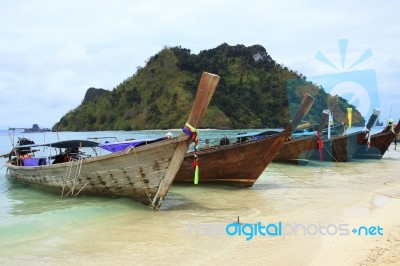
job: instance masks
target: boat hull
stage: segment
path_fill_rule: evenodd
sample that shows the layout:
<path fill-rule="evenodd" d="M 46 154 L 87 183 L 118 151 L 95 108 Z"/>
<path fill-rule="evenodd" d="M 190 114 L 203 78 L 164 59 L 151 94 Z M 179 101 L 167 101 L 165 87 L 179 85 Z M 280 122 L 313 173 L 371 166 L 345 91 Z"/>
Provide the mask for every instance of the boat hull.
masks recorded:
<path fill-rule="evenodd" d="M 358 144 L 363 140 L 366 134 L 365 132 L 357 132 L 349 134 L 343 136 L 339 136 L 333 137 L 331 139 L 323 141 L 322 156 L 324 161 L 343 162 L 349 162 L 353 157 L 359 146 Z M 320 160 L 320 152 L 317 145 L 316 145 L 313 152 L 312 159 L 316 160 Z"/>
<path fill-rule="evenodd" d="M 271 136 L 258 138 L 248 141 L 240 142 L 230 145 L 215 146 L 207 149 L 203 149 L 195 153 L 186 155 L 180 168 L 175 177 L 175 182 L 185 183 L 189 183 L 193 182 L 194 173 L 192 168 L 194 155 L 197 155 L 198 161 L 198 165 L 200 168 L 199 182 L 204 183 L 220 184 L 241 187 L 249 187 L 253 185 L 271 161 L 277 152 L 282 148 L 284 141 L 291 137 L 292 129 L 296 127 L 308 112 L 313 103 L 314 99 L 311 95 L 305 94 L 297 112 L 294 116 L 290 124 L 281 132 Z M 197 183 L 197 175 L 194 182 Z"/>
<path fill-rule="evenodd" d="M 318 139 L 315 135 L 314 137 L 308 137 L 286 141 L 285 141 L 283 146 L 278 152 L 273 159 L 273 162 L 282 162 L 296 164 L 306 165 L 308 162 L 314 151 Z"/>
<path fill-rule="evenodd" d="M 353 158 L 362 159 L 381 159 L 388 149 L 391 144 L 395 139 L 398 132 L 400 128 L 399 123 L 392 132 L 388 126 L 383 131 L 373 135 L 370 138 L 370 144 L 368 148 L 368 139 L 366 138 L 362 139 L 356 152 Z"/>
<path fill-rule="evenodd" d="M 39 166 L 18 166 L 7 163 L 7 177 L 18 182 L 29 184 L 47 191 L 58 193 L 63 196 L 92 195 L 114 197 L 125 197 L 132 198 L 145 205 L 151 206 L 156 197 L 159 186 L 167 171 L 176 148 L 180 141 L 185 141 L 189 138 L 185 135 L 174 139 L 167 140 L 129 150 L 68 162 L 56 164 Z"/>
<path fill-rule="evenodd" d="M 272 160 L 277 151 L 282 148 L 283 142 L 291 135 L 291 131 L 256 140 L 225 146 L 218 146 L 198 151 L 199 171 L 199 183 L 206 183 L 219 184 L 238 187 L 249 187 L 253 185 L 261 174 Z M 188 153 L 185 157 L 183 162 L 175 178 L 175 183 L 193 183 L 194 171 L 192 167 L 193 159 L 193 153 Z"/>
<path fill-rule="evenodd" d="M 114 153 L 67 162 L 42 166 L 18 166 L 18 160 L 27 153 L 19 154 L 17 149 L 13 149 L 15 157 L 6 164 L 8 177 L 19 182 L 31 184 L 47 190 L 55 191 L 64 196 L 76 196 L 80 194 L 131 198 L 154 209 L 159 209 L 180 167 L 189 146 L 205 113 L 219 81 L 220 77 L 211 73 L 203 72 L 200 81 L 192 108 L 183 133 L 178 137 L 164 140 L 138 147 L 133 147 Z M 63 148 L 82 148 L 81 142 L 79 146 Z M 15 161 L 15 166 L 10 162 Z"/>

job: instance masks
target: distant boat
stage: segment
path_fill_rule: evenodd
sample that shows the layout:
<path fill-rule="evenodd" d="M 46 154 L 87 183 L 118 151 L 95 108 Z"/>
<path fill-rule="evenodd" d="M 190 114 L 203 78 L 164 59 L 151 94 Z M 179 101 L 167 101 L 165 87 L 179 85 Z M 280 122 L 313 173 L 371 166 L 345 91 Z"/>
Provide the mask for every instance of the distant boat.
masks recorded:
<path fill-rule="evenodd" d="M 285 140 L 291 136 L 292 131 L 304 117 L 312 106 L 314 99 L 311 95 L 306 94 L 295 116 L 286 128 L 282 132 L 275 131 L 269 136 L 259 136 L 250 140 L 245 140 L 244 142 L 238 141 L 232 144 L 215 146 L 199 150 L 197 153 L 200 170 L 199 183 L 205 183 L 218 184 L 241 187 L 251 187 L 257 180 L 262 173 L 272 160 L 275 155 L 281 148 Z M 176 176 L 174 182 L 187 183 L 193 183 L 193 153 L 188 153 L 185 157 L 181 167 Z M 236 136 L 244 138 L 246 134 Z"/>
<path fill-rule="evenodd" d="M 299 132 L 296 138 L 291 138 L 284 142 L 283 146 L 278 152 L 273 159 L 273 162 L 281 162 L 297 164 L 306 165 L 311 157 L 314 151 L 314 147 L 317 145 L 318 141 L 322 141 L 322 132 L 329 117 L 329 113 L 325 112 L 322 115 L 321 123 L 320 124 L 316 131 L 312 132 L 304 132 L 303 138 Z"/>
<path fill-rule="evenodd" d="M 37 125 L 39 124 L 33 124 L 32 128 L 24 128 L 23 134 L 24 133 L 31 133 L 44 132 L 48 132 L 52 130 L 48 128 L 41 128 Z"/>
<path fill-rule="evenodd" d="M 360 146 L 355 153 L 354 158 L 365 159 L 381 159 L 391 144 L 395 139 L 398 135 L 400 131 L 400 119 L 396 126 L 394 126 L 392 130 L 392 125 L 389 125 L 382 130 L 382 131 L 371 136 L 369 140 L 370 144 L 368 146 L 368 139 L 364 138 L 361 143 L 359 143 Z"/>
<path fill-rule="evenodd" d="M 129 197 L 142 204 L 158 210 L 165 198 L 193 138 L 185 131 L 180 136 L 173 138 L 167 138 L 144 145 L 137 142 L 137 146 L 103 155 L 92 156 L 81 153 L 81 148 L 98 147 L 99 143 L 85 140 L 73 140 L 37 145 L 33 144 L 23 145 L 19 140 L 19 145 L 14 147 L 6 164 L 8 178 L 16 181 L 59 193 L 63 196 L 92 195 L 115 197 Z M 203 72 L 192 109 L 185 127 L 189 127 L 193 136 L 200 124 L 219 80 L 219 76 Z M 46 149 L 58 153 L 50 158 L 55 160 L 49 163 L 49 157 L 43 158 L 36 157 L 31 148 L 45 146 L 52 149 Z"/>
<path fill-rule="evenodd" d="M 377 119 L 380 112 L 380 109 L 374 109 L 373 113 L 370 118 L 364 130 L 363 130 L 340 136 L 335 136 L 329 139 L 324 139 L 323 144 L 322 153 L 321 155 L 321 151 L 317 145 L 311 158 L 317 160 L 325 161 L 342 162 L 349 162 L 353 157 L 364 138 L 369 136 L 371 128 L 375 125 Z"/>
<path fill-rule="evenodd" d="M 347 162 L 351 160 L 358 147 L 359 139 L 363 139 L 367 134 L 367 132 L 362 131 L 340 136 L 336 136 L 329 139 L 323 140 L 322 156 L 320 155 L 320 151 L 317 145 L 311 159 L 318 160 L 338 162 Z"/>

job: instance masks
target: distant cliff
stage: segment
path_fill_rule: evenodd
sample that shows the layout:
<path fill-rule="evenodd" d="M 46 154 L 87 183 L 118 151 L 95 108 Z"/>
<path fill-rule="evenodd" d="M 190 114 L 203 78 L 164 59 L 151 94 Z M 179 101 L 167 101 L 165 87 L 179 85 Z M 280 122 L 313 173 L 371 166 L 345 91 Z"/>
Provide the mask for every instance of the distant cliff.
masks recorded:
<path fill-rule="evenodd" d="M 91 87 L 87 90 L 83 100 L 82 104 L 86 104 L 91 101 L 95 101 L 96 98 L 100 97 L 105 94 L 110 93 L 110 91 L 103 89 L 99 88 L 99 89 Z"/>
<path fill-rule="evenodd" d="M 198 54 L 192 54 L 189 49 L 178 47 L 166 48 L 150 58 L 144 68 L 139 67 L 136 73 L 125 80 L 111 91 L 101 89 L 89 88 L 83 101 L 77 108 L 69 112 L 52 128 L 59 131 L 67 130 L 74 131 L 109 130 L 158 129 L 179 128 L 185 124 L 194 98 L 202 70 L 220 75 L 221 79 L 202 123 L 201 128 L 247 128 L 254 127 L 259 128 L 283 126 L 287 124 L 292 114 L 299 104 L 304 92 L 308 92 L 316 98 L 314 105 L 306 119 L 311 122 L 318 123 L 320 119 L 322 110 L 330 106 L 337 120 L 345 122 L 345 110 L 349 106 L 346 100 L 341 98 L 328 96 L 322 89 L 307 81 L 304 76 L 277 63 L 270 57 L 264 47 L 257 45 L 247 47 L 243 45 L 231 46 L 227 44 L 223 44 L 213 49 L 202 51 Z M 356 109 L 353 113 L 353 125 L 362 125 L 365 121 Z"/>

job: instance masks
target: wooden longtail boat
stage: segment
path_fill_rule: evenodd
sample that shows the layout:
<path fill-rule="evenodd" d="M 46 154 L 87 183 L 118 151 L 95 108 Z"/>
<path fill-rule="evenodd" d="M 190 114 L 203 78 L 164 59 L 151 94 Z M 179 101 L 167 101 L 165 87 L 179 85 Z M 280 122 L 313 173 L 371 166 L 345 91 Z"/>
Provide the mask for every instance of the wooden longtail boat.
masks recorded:
<path fill-rule="evenodd" d="M 308 162 L 314 151 L 314 149 L 318 141 L 321 140 L 321 135 L 326 123 L 328 120 L 329 114 L 323 111 L 321 122 L 317 130 L 313 136 L 309 136 L 297 138 L 291 138 L 284 142 L 283 147 L 279 150 L 275 156 L 272 161 L 275 162 L 281 162 L 297 164 L 306 165 Z"/>
<path fill-rule="evenodd" d="M 363 139 L 367 133 L 365 132 L 357 132 L 349 134 L 342 136 L 336 136 L 329 139 L 323 141 L 322 160 L 326 161 L 341 162 L 347 162 L 351 160 L 358 147 L 358 143 L 359 139 Z M 317 160 L 321 160 L 320 152 L 318 147 L 316 146 L 313 154 L 311 158 Z"/>
<path fill-rule="evenodd" d="M 311 159 L 328 161 L 339 162 L 349 162 L 353 157 L 363 139 L 369 134 L 370 130 L 375 124 L 377 120 L 380 111 L 379 109 L 375 109 L 369 120 L 364 130 L 355 132 L 341 136 L 335 136 L 330 139 L 325 139 L 323 142 L 322 157 L 318 146 L 316 146 L 313 154 Z"/>
<path fill-rule="evenodd" d="M 17 161 L 15 156 L 6 163 L 8 178 L 24 183 L 30 184 L 43 189 L 53 191 L 65 195 L 93 195 L 117 197 L 128 197 L 157 210 L 165 198 L 192 140 L 187 134 L 183 133 L 180 136 L 113 153 L 53 164 L 30 166 L 21 166 L 11 163 Z M 198 127 L 205 113 L 219 80 L 219 76 L 203 72 L 196 96 L 187 124 L 194 128 Z M 69 143 L 48 144 L 53 147 L 58 146 L 62 148 L 71 146 L 73 142 Z M 74 141 L 82 145 L 95 145 L 94 142 Z M 13 150 L 18 151 L 22 147 L 18 147 Z"/>
<path fill-rule="evenodd" d="M 283 131 L 271 136 L 245 142 L 227 145 L 213 146 L 209 148 L 200 150 L 197 152 L 200 170 L 200 183 L 206 183 L 219 184 L 242 187 L 249 187 L 253 185 L 261 174 L 272 160 L 276 153 L 282 146 L 285 140 L 290 136 L 292 131 L 308 112 L 312 105 L 314 100 L 310 95 L 306 94 L 303 99 L 299 109 L 292 121 Z M 188 153 L 185 158 L 175 178 L 175 182 L 181 182 L 185 183 L 193 182 L 193 171 L 192 167 L 193 159 L 193 153 Z"/>
<path fill-rule="evenodd" d="M 364 159 L 381 159 L 382 157 L 388 149 L 392 142 L 395 141 L 396 136 L 400 131 L 400 119 L 396 126 L 395 125 L 392 129 L 392 125 L 389 125 L 382 130 L 382 131 L 371 136 L 368 145 L 368 138 L 363 138 L 359 144 L 359 146 L 353 158 Z"/>

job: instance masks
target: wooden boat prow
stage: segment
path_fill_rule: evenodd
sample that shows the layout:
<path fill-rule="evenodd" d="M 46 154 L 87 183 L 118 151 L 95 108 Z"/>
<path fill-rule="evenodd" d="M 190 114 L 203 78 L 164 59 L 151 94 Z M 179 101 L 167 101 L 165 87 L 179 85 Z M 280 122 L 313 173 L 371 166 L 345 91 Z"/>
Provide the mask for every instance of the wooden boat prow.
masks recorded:
<path fill-rule="evenodd" d="M 118 152 L 55 164 L 31 166 L 21 166 L 12 164 L 12 159 L 6 163 L 8 178 L 35 186 L 45 190 L 53 191 L 59 193 L 63 196 L 80 195 L 92 195 L 118 197 L 128 197 L 154 209 L 159 209 L 171 185 L 192 140 L 188 135 L 182 133 L 180 136 L 125 150 Z M 199 126 L 218 83 L 219 76 L 204 72 L 202 75 L 192 110 L 189 116 L 188 122 L 194 129 Z"/>
<path fill-rule="evenodd" d="M 367 124 L 363 130 L 347 134 L 340 136 L 335 136 L 330 139 L 325 139 L 323 142 L 323 154 L 322 159 L 319 153 L 318 148 L 316 146 L 312 158 L 316 160 L 322 160 L 336 162 L 347 162 L 351 161 L 363 139 L 370 134 L 370 131 L 376 122 L 379 115 L 380 111 L 379 109 L 374 109 L 372 114 Z"/>
<path fill-rule="evenodd" d="M 273 162 L 280 162 L 304 165 L 308 164 L 309 160 L 313 154 L 315 146 L 320 139 L 325 125 L 328 120 L 329 114 L 324 111 L 322 115 L 321 121 L 317 130 L 313 136 L 301 137 L 295 139 L 291 138 L 284 142 L 283 146 L 277 153 L 273 158 Z"/>
<path fill-rule="evenodd" d="M 308 94 L 305 94 L 299 109 L 289 125 L 281 132 L 271 136 L 254 140 L 226 145 L 222 145 L 211 147 L 207 149 L 201 149 L 198 153 L 200 172 L 200 183 L 222 184 L 231 186 L 248 187 L 252 186 L 271 161 L 286 139 L 290 136 L 292 131 L 308 112 L 313 103 L 314 98 Z M 193 183 L 193 171 L 192 167 L 193 157 L 193 153 L 187 153 L 181 167 L 176 175 L 175 182 L 184 183 Z"/>
<path fill-rule="evenodd" d="M 390 125 L 386 126 L 381 132 L 374 134 L 370 137 L 370 142 L 368 145 L 368 138 L 364 138 L 359 141 L 359 146 L 353 158 L 362 159 L 381 159 L 386 152 L 389 148 L 391 144 L 395 139 L 398 135 L 400 131 L 400 118 L 398 122 L 393 128 Z"/>

